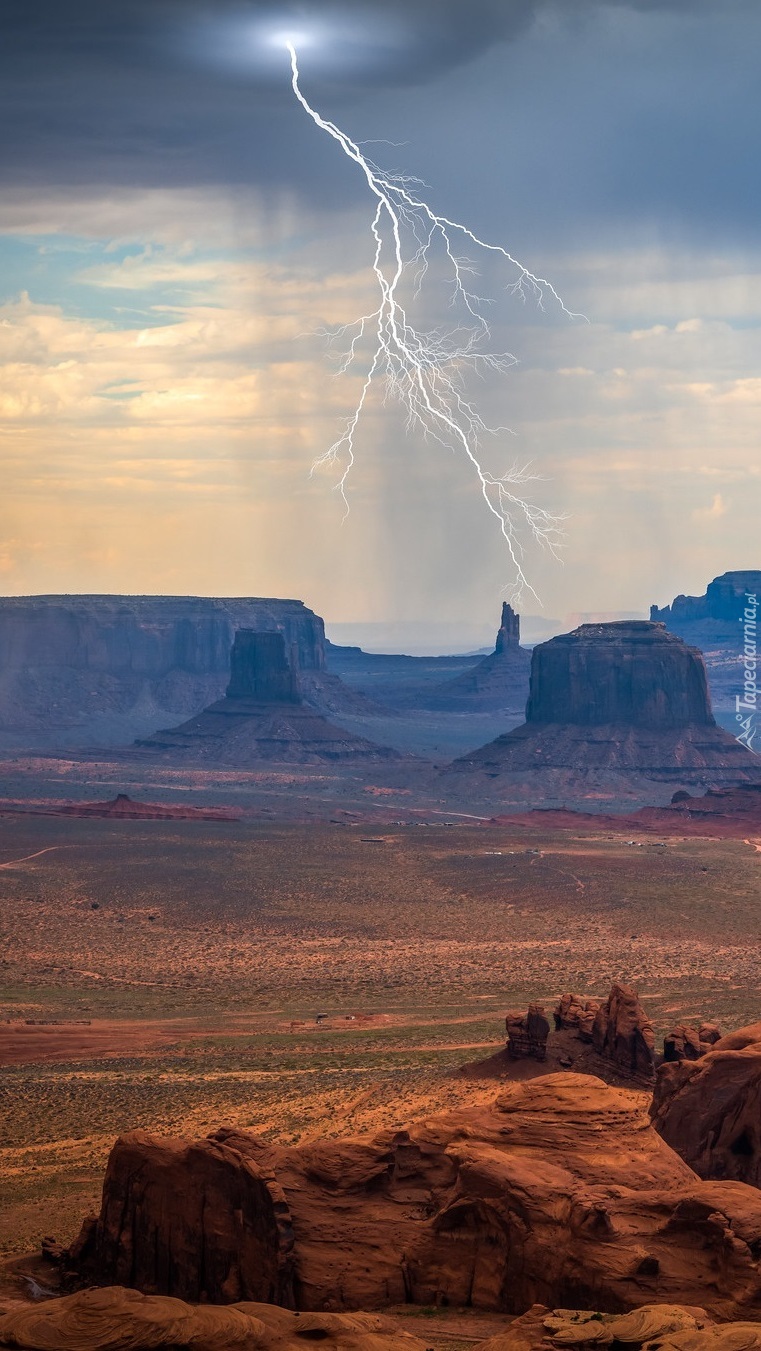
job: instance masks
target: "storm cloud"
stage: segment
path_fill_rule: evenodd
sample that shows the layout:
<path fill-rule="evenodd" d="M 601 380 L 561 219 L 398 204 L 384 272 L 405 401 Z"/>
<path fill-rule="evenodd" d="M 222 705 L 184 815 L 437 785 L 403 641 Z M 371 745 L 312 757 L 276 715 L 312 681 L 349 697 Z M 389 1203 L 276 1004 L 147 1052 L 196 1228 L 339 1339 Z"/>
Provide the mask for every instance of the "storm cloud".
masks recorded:
<path fill-rule="evenodd" d="M 332 37 L 323 50 L 305 51 L 301 67 L 311 95 L 327 113 L 348 122 L 354 134 L 421 141 L 439 117 L 446 136 L 454 106 L 479 173 L 511 173 L 521 188 L 523 155 L 560 184 L 571 216 L 586 203 L 603 215 L 621 210 L 646 217 L 651 209 L 741 219 L 757 215 L 757 195 L 741 165 L 757 157 L 757 130 L 752 108 L 761 17 L 751 0 L 725 0 L 719 13 L 711 0 L 456 0 L 364 0 L 273 4 L 271 0 L 224 4 L 193 0 L 5 0 L 0 55 L 0 117 L 6 130 L 0 149 L 0 173 L 6 185 L 242 185 L 288 191 L 338 205 L 352 200 L 353 179 L 330 145 L 322 144 L 291 99 L 286 56 L 256 41 L 268 28 L 317 27 Z M 495 129 L 515 148 L 505 167 L 495 162 L 491 145 Z M 574 164 L 585 144 L 587 164 Z"/>

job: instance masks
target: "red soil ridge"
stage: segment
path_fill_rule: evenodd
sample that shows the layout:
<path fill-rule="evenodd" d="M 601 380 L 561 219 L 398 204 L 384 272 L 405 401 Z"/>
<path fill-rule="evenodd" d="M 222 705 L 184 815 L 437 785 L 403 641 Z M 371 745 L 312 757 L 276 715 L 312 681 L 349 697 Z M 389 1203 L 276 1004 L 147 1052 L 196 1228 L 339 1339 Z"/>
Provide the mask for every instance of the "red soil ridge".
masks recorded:
<path fill-rule="evenodd" d="M 29 805 L 19 802 L 0 802 L 0 812 L 22 812 L 26 814 L 83 817 L 94 817 L 124 820 L 179 820 L 183 819 L 229 821 L 237 819 L 233 814 L 224 809 L 139 802 L 132 799 L 127 794 L 119 793 L 113 800 L 95 802 Z"/>
<path fill-rule="evenodd" d="M 744 838 L 749 834 L 761 834 L 761 785 L 749 785 L 736 789 L 709 789 L 704 796 L 692 796 L 684 792 L 676 793 L 671 803 L 663 807 L 646 807 L 627 815 L 583 813 L 568 809 L 537 809 L 521 815 L 503 815 L 492 818 L 492 824 L 566 828 L 570 829 L 587 826 L 626 833 L 633 831 L 663 835 L 679 835 Z"/>

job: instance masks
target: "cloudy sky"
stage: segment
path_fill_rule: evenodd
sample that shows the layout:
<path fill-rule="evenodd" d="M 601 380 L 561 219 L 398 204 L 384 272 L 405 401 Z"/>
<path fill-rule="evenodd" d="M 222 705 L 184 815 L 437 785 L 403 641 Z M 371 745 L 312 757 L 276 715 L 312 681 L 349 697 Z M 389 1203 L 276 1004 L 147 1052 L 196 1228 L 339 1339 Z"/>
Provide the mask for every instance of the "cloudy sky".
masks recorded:
<path fill-rule="evenodd" d="M 539 479 L 528 492 L 535 504 L 566 519 L 560 562 L 525 537 L 524 568 L 547 616 L 643 611 L 728 569 L 760 565 L 761 249 L 759 160 L 761 7 L 753 0 L 397 0 L 288 5 L 198 0 L 4 0 L 0 49 L 0 464 L 0 591 L 109 591 L 300 596 L 331 621 L 465 621 L 491 629 L 514 568 L 466 456 L 405 426 L 404 412 L 380 384 L 370 393 L 357 435 L 346 522 L 335 486 L 340 469 L 309 470 L 340 432 L 360 393 L 366 350 L 344 375 L 322 333 L 372 310 L 373 203 L 361 173 L 294 100 L 283 35 L 297 37 L 304 94 L 389 171 L 421 177 L 429 204 L 549 279 L 577 318 L 510 293 L 515 274 L 469 248 L 497 350 L 519 359 L 508 372 L 465 373 L 465 395 L 499 432 L 483 441 L 483 464 L 492 475 L 531 461 Z M 418 305 L 421 326 L 439 332 L 456 323 L 443 258 L 435 254 Z"/>

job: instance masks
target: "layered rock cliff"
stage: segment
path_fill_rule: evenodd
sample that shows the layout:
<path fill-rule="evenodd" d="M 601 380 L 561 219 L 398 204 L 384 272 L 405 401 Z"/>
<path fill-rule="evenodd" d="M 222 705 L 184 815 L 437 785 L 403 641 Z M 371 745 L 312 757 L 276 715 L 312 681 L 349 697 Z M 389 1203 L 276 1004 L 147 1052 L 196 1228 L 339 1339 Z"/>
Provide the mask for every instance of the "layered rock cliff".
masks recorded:
<path fill-rule="evenodd" d="M 229 657 L 235 631 L 243 627 L 282 634 L 289 651 L 295 648 L 300 669 L 318 679 L 324 668 L 324 627 L 322 619 L 298 601 L 248 598 L 94 596 L 0 597 L 0 731 L 31 739 L 79 731 L 80 737 L 112 744 L 151 730 L 164 714 L 189 715 L 222 695 L 229 677 Z"/>
<path fill-rule="evenodd" d="M 721 784 L 761 781 L 761 760 L 715 723 L 711 710 L 702 655 L 657 623 L 626 621 L 604 624 L 588 624 L 534 648 L 525 724 L 454 763 L 452 772 L 491 776 L 541 769 L 565 769 L 577 772 L 606 770 L 672 782 Z"/>
<path fill-rule="evenodd" d="M 619 1311 L 653 1300 L 699 1305 L 724 1319 L 759 1308 L 761 1285 L 757 1245 L 761 1227 L 761 1193 L 739 1183 L 703 1183 L 648 1125 L 645 1095 L 614 1088 L 589 1075 L 555 1074 L 508 1086 L 489 1107 L 461 1108 L 402 1130 L 354 1139 L 326 1139 L 288 1147 L 227 1128 L 196 1142 L 135 1132 L 117 1141 L 109 1160 L 100 1215 L 86 1226 L 74 1253 L 83 1280 L 136 1286 L 144 1292 L 212 1302 L 273 1298 L 301 1309 L 353 1309 L 407 1303 L 463 1306 L 520 1313 L 536 1302 Z"/>

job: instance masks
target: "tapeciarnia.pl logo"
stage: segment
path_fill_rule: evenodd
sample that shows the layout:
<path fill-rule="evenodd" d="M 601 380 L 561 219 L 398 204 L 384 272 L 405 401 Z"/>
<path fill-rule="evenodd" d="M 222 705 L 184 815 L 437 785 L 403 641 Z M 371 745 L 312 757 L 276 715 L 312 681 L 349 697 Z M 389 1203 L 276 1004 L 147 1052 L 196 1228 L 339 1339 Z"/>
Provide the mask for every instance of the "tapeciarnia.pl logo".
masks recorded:
<path fill-rule="evenodd" d="M 735 697 L 737 722 L 741 724 L 741 731 L 735 738 L 752 750 L 757 729 L 755 722 L 758 706 L 758 691 L 757 620 L 758 602 L 755 594 L 746 591 L 744 609 L 739 621 L 743 628 L 742 650 L 740 654 L 740 660 L 743 664 L 743 693 Z"/>

